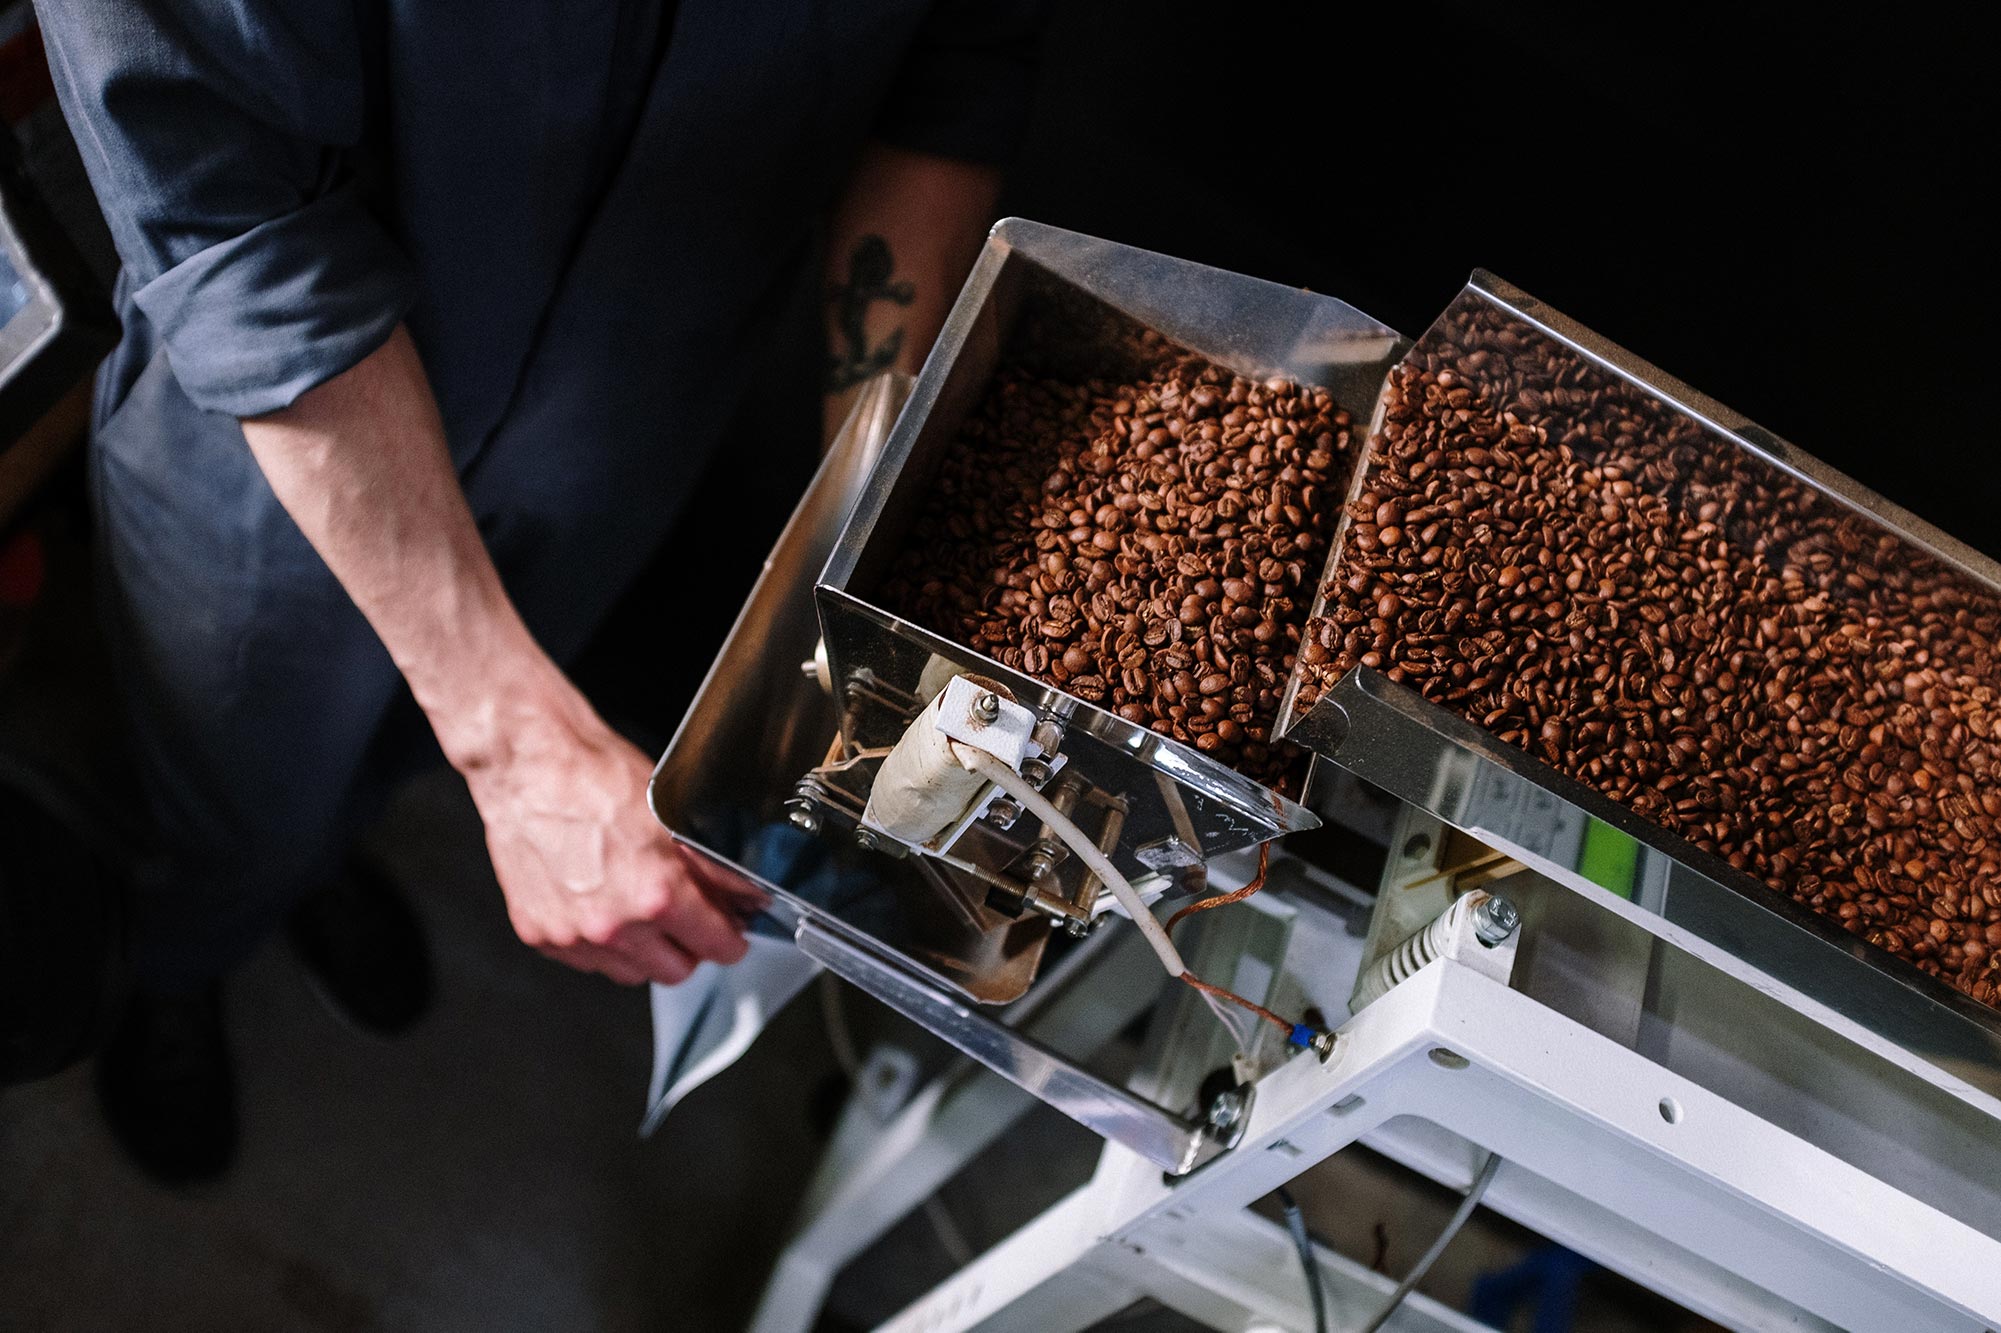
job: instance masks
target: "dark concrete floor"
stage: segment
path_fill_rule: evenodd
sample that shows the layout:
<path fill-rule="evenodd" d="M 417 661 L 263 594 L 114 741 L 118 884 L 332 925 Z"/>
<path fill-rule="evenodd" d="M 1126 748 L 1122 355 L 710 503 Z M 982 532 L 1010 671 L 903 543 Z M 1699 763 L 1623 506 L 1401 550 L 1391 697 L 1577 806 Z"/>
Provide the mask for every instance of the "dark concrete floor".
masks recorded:
<path fill-rule="evenodd" d="M 229 985 L 229 1025 L 240 1074 L 245 1129 L 241 1162 L 225 1183 L 185 1194 L 158 1190 L 123 1161 L 98 1120 L 87 1068 L 0 1095 L 0 1327 L 11 1330 L 732 1329 L 745 1320 L 819 1147 L 808 1104 L 832 1069 L 810 999 L 783 1015 L 744 1061 L 684 1103 L 652 1142 L 636 1139 L 650 1044 L 643 996 L 547 963 L 515 942 L 479 847 L 476 819 L 455 778 L 443 773 L 409 788 L 373 841 L 414 896 L 436 944 L 442 995 L 435 1013 L 408 1038 L 388 1044 L 353 1033 L 319 1003 L 283 946 L 269 946 Z"/>

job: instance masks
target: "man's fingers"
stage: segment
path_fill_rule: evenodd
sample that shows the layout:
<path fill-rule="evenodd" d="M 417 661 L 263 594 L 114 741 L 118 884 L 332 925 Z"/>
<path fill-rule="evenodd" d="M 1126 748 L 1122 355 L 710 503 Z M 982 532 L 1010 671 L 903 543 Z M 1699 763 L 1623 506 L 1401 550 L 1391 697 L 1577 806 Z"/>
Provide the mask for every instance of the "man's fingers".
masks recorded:
<path fill-rule="evenodd" d="M 649 978 L 644 970 L 628 957 L 613 949 L 596 946 L 580 946 L 586 953 L 587 961 L 580 965 L 584 970 L 595 971 L 624 986 L 636 986 L 644 984 Z"/>
<path fill-rule="evenodd" d="M 632 986 L 641 984 L 649 979 L 647 973 L 632 959 L 613 949 L 581 942 L 566 948 L 544 948 L 539 951 L 552 959 L 576 970 L 601 974 L 618 984 Z"/>
<path fill-rule="evenodd" d="M 703 856 L 693 852 L 677 842 L 670 845 L 679 862 L 693 879 L 704 896 L 740 923 L 745 923 L 769 906 L 769 896 L 751 888 L 740 879 L 723 873 Z"/>
<path fill-rule="evenodd" d="M 696 967 L 697 960 L 661 932 L 656 924 L 639 921 L 621 930 L 614 946 L 630 963 L 643 971 L 648 979 L 667 985 L 675 985 L 686 979 Z"/>
<path fill-rule="evenodd" d="M 711 959 L 724 964 L 733 963 L 744 957 L 748 947 L 739 921 L 710 900 L 692 877 L 682 874 L 670 879 L 671 897 L 658 925 L 683 949 L 699 958 Z"/>

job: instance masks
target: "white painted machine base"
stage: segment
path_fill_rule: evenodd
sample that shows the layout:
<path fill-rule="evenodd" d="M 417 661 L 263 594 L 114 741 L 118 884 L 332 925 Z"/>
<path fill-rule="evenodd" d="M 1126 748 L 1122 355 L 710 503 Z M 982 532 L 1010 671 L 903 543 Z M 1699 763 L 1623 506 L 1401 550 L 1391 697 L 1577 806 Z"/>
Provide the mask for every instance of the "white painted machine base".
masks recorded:
<path fill-rule="evenodd" d="M 1357 1140 L 1460 1188 L 1489 1150 L 1505 1158 L 1485 1204 L 1730 1328 L 1970 1332 L 2001 1325 L 2001 1243 L 1469 968 L 1441 958 L 1350 1020 L 1328 1062 L 1303 1053 L 1261 1080 L 1238 1147 L 1171 1185 L 1154 1166 L 1109 1143 L 1091 1180 L 883 1326 L 897 1333 L 1082 1329 L 1145 1296 L 1219 1329 L 1312 1327 L 1291 1241 L 1246 1206 Z M 987 1074 L 960 1072 L 951 1088 L 920 1093 L 883 1133 L 873 1186 L 817 1192 L 830 1209 L 810 1214 L 767 1291 L 758 1333 L 808 1328 L 831 1276 L 1028 1108 L 1029 1098 Z M 1324 1250 L 1320 1259 L 1336 1330 L 1372 1315 L 1393 1283 Z M 1472 1329 L 1467 1319 L 1415 1296 L 1389 1328 Z M 883 1168 L 896 1161 L 923 1167 L 915 1173 Z"/>

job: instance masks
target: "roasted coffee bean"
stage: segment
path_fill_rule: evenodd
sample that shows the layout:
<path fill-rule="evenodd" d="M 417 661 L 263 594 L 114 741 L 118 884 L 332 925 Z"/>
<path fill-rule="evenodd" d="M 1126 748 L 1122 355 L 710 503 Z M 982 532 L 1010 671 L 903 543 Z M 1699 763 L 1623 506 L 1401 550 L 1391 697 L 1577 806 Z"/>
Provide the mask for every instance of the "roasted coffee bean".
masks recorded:
<path fill-rule="evenodd" d="M 1391 374 L 1359 498 L 1300 651 L 1299 706 L 1356 664 L 1374 667 L 1986 1004 L 2001 998 L 2001 598 L 1984 585 L 1739 448 L 1630 383 L 1486 303 L 1459 302 Z"/>
<path fill-rule="evenodd" d="M 1323 389 L 1280 381 L 1247 381 L 1158 341 L 1146 345 L 1147 371 L 1130 382 L 1061 379 L 1005 365 L 945 456 L 880 594 L 886 606 L 922 625 L 1267 781 L 1282 785 L 1298 756 L 1269 742 L 1317 570 L 1332 537 L 1351 466 L 1350 419 Z M 1397 501 L 1385 510 L 1389 527 L 1407 506 Z"/>

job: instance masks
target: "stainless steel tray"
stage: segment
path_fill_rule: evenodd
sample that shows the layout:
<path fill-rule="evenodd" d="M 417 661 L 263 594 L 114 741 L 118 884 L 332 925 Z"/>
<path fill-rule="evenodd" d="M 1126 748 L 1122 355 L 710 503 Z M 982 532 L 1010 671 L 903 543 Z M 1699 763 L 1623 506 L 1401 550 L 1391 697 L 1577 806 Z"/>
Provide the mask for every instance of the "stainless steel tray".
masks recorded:
<path fill-rule="evenodd" d="M 1281 723 L 1285 736 L 1450 824 L 1512 853 L 1548 876 L 1669 942 L 1821 1019 L 1825 1025 L 1954 1095 L 2001 1115 L 2001 1015 L 1668 831 L 1377 672 L 1358 667 L 1341 677 L 1301 716 L 1296 678 Z M 1781 470 L 1987 587 L 2001 593 L 2001 566 L 1486 272 L 1476 272 L 1460 300 L 1484 301 L 1526 322 L 1699 423 L 1713 437 Z M 1339 568 L 1349 524 L 1344 519 L 1331 550 L 1326 580 Z M 1366 484 L 1366 466 L 1357 468 L 1355 493 Z"/>
<path fill-rule="evenodd" d="M 1317 824 L 1303 807 L 1189 747 L 1139 726 L 899 617 L 875 603 L 873 593 L 947 450 L 1004 358 L 1022 359 L 1074 377 L 1120 374 L 1123 340 L 1135 328 L 1151 329 L 1219 365 L 1251 377 L 1278 375 L 1325 387 L 1353 411 L 1374 401 L 1387 369 L 1409 346 L 1395 331 L 1335 299 L 1020 220 L 997 224 L 819 581 L 816 600 L 836 685 L 861 678 L 915 691 L 923 671 L 940 663 L 998 680 L 1027 706 L 1064 722 L 1067 736 L 1082 742 L 1072 758 L 1100 770 L 1145 769 L 1177 790 L 1136 806 L 1120 844 L 1126 864 L 1145 870 L 1134 849 L 1178 834 L 1206 858 Z M 897 734 L 849 735 L 854 744 L 893 744 Z M 864 725 L 867 714 L 849 713 L 843 726 Z"/>

